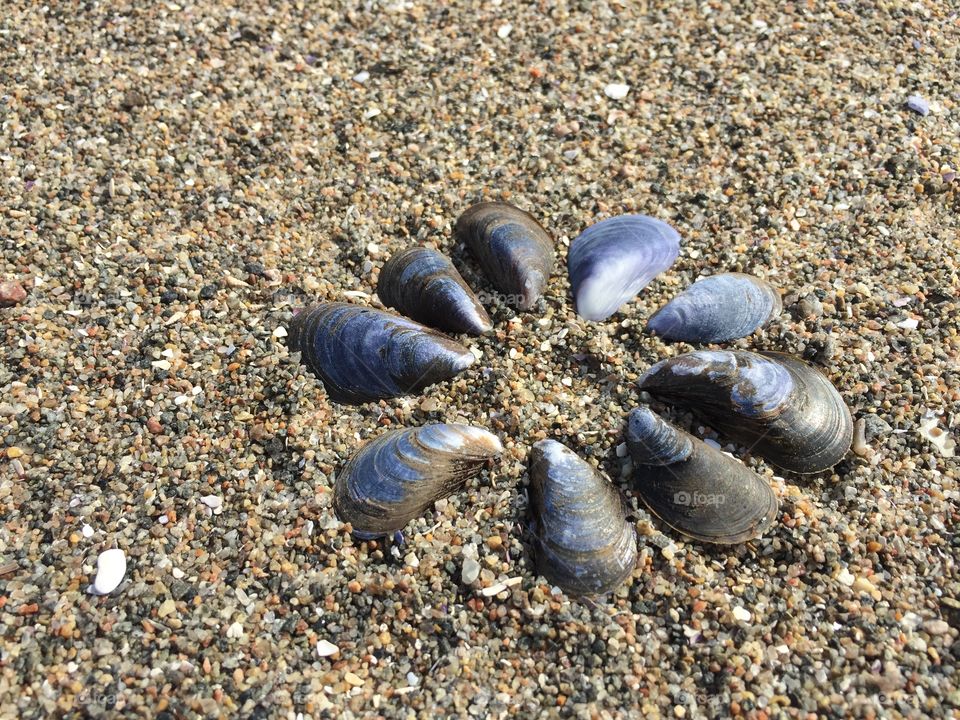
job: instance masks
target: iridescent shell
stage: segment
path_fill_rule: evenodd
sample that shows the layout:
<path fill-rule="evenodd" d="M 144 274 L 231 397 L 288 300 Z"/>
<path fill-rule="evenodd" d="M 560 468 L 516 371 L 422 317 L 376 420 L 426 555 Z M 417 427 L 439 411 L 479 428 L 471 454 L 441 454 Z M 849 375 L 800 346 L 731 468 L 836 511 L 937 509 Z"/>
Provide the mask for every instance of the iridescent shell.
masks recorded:
<path fill-rule="evenodd" d="M 372 308 L 338 302 L 330 302 L 307 307 L 294 316 L 288 331 L 288 345 L 291 351 L 301 351 L 301 361 L 321 379 L 331 400 L 336 402 L 357 404 L 373 400 L 413 394 L 434 383 L 451 378 L 471 365 L 476 359 L 469 349 L 439 333 L 404 317 Z"/>
<path fill-rule="evenodd" d="M 552 440 L 542 440 L 532 447 L 530 462 L 530 477 L 531 529 L 534 537 L 538 572 L 570 595 L 602 594 L 612 591 L 630 576 L 636 564 L 637 552 L 635 529 L 626 519 L 625 507 L 618 491 L 606 478 L 562 444 Z"/>
<path fill-rule="evenodd" d="M 695 343 L 719 343 L 748 336 L 780 314 L 782 307 L 779 291 L 761 278 L 739 273 L 723 273 L 698 280 L 655 313 L 647 322 L 647 330 L 665 339 Z"/>
<path fill-rule="evenodd" d="M 506 294 L 508 303 L 522 310 L 530 309 L 542 294 L 555 265 L 555 253 L 553 240 L 544 228 L 527 212 L 504 202 L 483 202 L 470 207 L 461 215 L 456 224 L 455 234 L 467 245 L 478 260 L 488 278 L 498 290 Z"/>
<path fill-rule="evenodd" d="M 633 410 L 629 417 L 626 440 L 634 465 L 635 487 L 651 512 L 666 524 L 684 534 L 700 541 L 721 544 L 735 544 L 758 537 L 772 525 L 777 516 L 779 502 L 768 483 L 740 462 L 666 422 L 645 406 Z"/>
<path fill-rule="evenodd" d="M 448 258 L 437 250 L 423 247 L 412 247 L 394 255 L 384 264 L 379 276 L 377 293 L 384 304 L 417 321 L 444 331 L 480 335 L 493 329 L 490 318 L 478 299 Z"/>
<path fill-rule="evenodd" d="M 481 428 L 458 424 L 433 424 L 420 427 L 389 431 L 366 444 L 352 456 L 338 474 L 334 485 L 334 509 L 339 519 L 350 524 L 355 535 L 364 539 L 391 535 L 425 512 L 433 503 L 454 493 L 502 452 L 501 443 L 496 436 Z"/>
<path fill-rule="evenodd" d="M 657 275 L 671 266 L 679 254 L 680 236 L 670 225 L 658 219 L 642 215 L 624 215 L 607 219 L 590 226 L 571 242 L 568 257 L 568 270 L 577 312 L 585 319 L 596 321 L 604 320 L 616 313 L 621 306 L 631 300 Z"/>
<path fill-rule="evenodd" d="M 741 443 L 748 449 L 782 468 L 800 473 L 816 473 L 832 467 L 846 455 L 852 443 L 853 422 L 849 411 L 835 387 L 819 372 L 799 359 L 782 353 L 755 353 L 744 351 L 696 351 L 662 361 L 649 369 L 638 381 L 639 387 L 655 397 L 684 405 L 710 423 L 716 430 Z"/>

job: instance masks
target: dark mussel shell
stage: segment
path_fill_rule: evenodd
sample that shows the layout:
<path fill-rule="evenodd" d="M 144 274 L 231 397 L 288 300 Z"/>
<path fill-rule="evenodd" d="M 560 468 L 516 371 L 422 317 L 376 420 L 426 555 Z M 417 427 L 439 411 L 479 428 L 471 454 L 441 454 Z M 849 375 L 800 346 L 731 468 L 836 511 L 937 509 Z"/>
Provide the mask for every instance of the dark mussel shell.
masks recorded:
<path fill-rule="evenodd" d="M 470 249 L 495 287 L 508 296 L 508 303 L 522 310 L 530 309 L 542 294 L 555 265 L 554 242 L 545 229 L 528 213 L 507 203 L 499 202 L 483 202 L 470 207 L 457 220 L 455 233 Z"/>
<path fill-rule="evenodd" d="M 336 478 L 334 492 L 334 509 L 341 521 L 350 523 L 354 534 L 362 538 L 373 538 L 391 535 L 422 514 L 435 502 L 454 493 L 482 470 L 486 463 L 502 454 L 502 447 L 498 437 L 481 428 L 458 424 L 433 424 L 420 427 L 389 431 L 366 444 L 349 459 Z"/>
<path fill-rule="evenodd" d="M 621 306 L 634 298 L 652 279 L 672 265 L 679 253 L 680 237 L 676 230 L 661 220 L 643 215 L 624 215 L 607 219 L 590 226 L 571 242 L 568 254 L 568 271 L 577 312 L 583 318 L 593 321 L 602 321 L 613 315 Z"/>
<path fill-rule="evenodd" d="M 552 440 L 542 440 L 532 447 L 530 462 L 530 496 L 533 532 L 538 572 L 570 595 L 603 594 L 612 591 L 630 576 L 636 564 L 637 552 L 635 528 L 626 519 L 626 510 L 618 490 L 602 475 L 562 444 Z"/>
<path fill-rule="evenodd" d="M 742 463 L 668 423 L 647 408 L 639 407 L 629 415 L 626 439 L 628 448 L 634 461 L 635 486 L 650 511 L 668 526 L 698 541 L 721 544 L 736 544 L 758 537 L 771 527 L 777 516 L 779 502 L 769 484 Z"/>
<path fill-rule="evenodd" d="M 301 361 L 321 379 L 331 400 L 342 403 L 360 404 L 367 401 L 413 394 L 437 382 L 451 378 L 472 364 L 476 358 L 467 348 L 439 333 L 404 317 L 372 308 L 339 302 L 329 302 L 307 307 L 294 316 L 288 332 L 288 346 L 293 351 L 301 351 Z"/>
<path fill-rule="evenodd" d="M 853 436 L 853 422 L 849 411 L 835 387 L 819 372 L 799 359 L 782 353 L 756 353 L 745 351 L 702 351 L 685 354 L 657 363 L 638 380 L 639 387 L 657 398 L 681 404 L 701 416 L 717 430 L 780 467 L 798 473 L 816 473 L 830 468 L 842 459 L 850 448 Z"/>
<path fill-rule="evenodd" d="M 492 330 L 490 318 L 478 299 L 448 258 L 436 250 L 424 247 L 411 247 L 392 256 L 381 269 L 376 292 L 384 304 L 417 321 L 441 330 L 479 335 Z"/>
<path fill-rule="evenodd" d="M 669 340 L 697 343 L 718 343 L 746 337 L 765 325 L 782 311 L 782 306 L 778 290 L 762 279 L 742 273 L 722 273 L 698 280 L 655 313 L 647 322 L 647 329 L 654 334 Z"/>

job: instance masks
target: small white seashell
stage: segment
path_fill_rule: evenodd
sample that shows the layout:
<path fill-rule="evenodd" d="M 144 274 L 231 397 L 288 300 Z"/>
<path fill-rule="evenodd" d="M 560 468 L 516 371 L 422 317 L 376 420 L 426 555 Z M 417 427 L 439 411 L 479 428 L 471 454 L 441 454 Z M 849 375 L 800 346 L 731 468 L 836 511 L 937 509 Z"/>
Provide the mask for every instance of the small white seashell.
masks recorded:
<path fill-rule="evenodd" d="M 354 81 L 360 84 L 365 83 L 370 77 L 370 73 L 367 71 L 361 71 L 356 74 L 353 78 Z"/>
<path fill-rule="evenodd" d="M 919 320 L 912 318 L 907 319 L 897 323 L 897 327 L 907 330 L 912 330 L 917 328 L 919 324 Z"/>
<path fill-rule="evenodd" d="M 604 87 L 604 94 L 611 99 L 619 100 L 625 98 L 629 92 L 630 86 L 626 84 L 618 83 L 610 83 Z"/>
<path fill-rule="evenodd" d="M 509 36 L 512 31 L 513 27 L 511 24 L 507 23 L 500 26 L 497 31 L 497 36 L 501 39 L 505 39 Z"/>
<path fill-rule="evenodd" d="M 120 585 L 124 578 L 126 570 L 126 560 L 124 552 L 119 549 L 110 549 L 99 554 L 97 564 L 98 568 L 94 583 L 87 588 L 88 593 L 96 595 L 107 595 Z"/>
<path fill-rule="evenodd" d="M 337 654 L 340 650 L 338 646 L 326 640 L 321 640 L 317 642 L 316 647 L 317 653 L 319 657 L 328 657 Z"/>
<path fill-rule="evenodd" d="M 751 613 L 743 607 L 738 606 L 733 608 L 732 613 L 737 620 L 741 622 L 749 622 L 752 617 Z"/>
<path fill-rule="evenodd" d="M 93 536 L 95 531 L 89 524 L 84 524 L 81 531 L 83 536 L 86 538 L 89 538 Z"/>
<path fill-rule="evenodd" d="M 243 626 L 240 622 L 233 622 L 227 630 L 226 635 L 229 638 L 234 639 L 238 639 L 242 637 L 244 633 Z"/>
<path fill-rule="evenodd" d="M 278 326 L 273 332 L 273 336 L 277 338 L 282 338 L 287 337 L 287 330 L 282 326 Z"/>
<path fill-rule="evenodd" d="M 930 442 L 938 452 L 941 455 L 945 457 L 955 457 L 956 441 L 951 437 L 949 432 L 944 430 L 938 426 L 938 418 L 935 416 L 923 418 L 919 426 L 919 434 Z"/>

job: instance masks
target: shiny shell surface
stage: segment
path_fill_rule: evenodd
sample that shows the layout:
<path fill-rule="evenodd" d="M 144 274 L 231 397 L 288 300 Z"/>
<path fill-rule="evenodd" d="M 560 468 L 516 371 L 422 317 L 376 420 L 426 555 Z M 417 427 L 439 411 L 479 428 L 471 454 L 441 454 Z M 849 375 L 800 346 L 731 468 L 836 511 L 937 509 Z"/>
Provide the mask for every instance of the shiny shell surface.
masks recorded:
<path fill-rule="evenodd" d="M 507 303 L 523 310 L 530 309 L 541 296 L 555 265 L 555 252 L 553 240 L 544 228 L 528 213 L 505 202 L 483 202 L 471 206 L 458 219 L 455 230 L 457 236 L 469 247 L 493 285 L 506 295 Z"/>
<path fill-rule="evenodd" d="M 737 460 L 670 424 L 644 406 L 630 412 L 626 436 L 628 449 L 634 461 L 634 485 L 651 512 L 668 526 L 699 541 L 720 544 L 735 544 L 756 538 L 768 530 L 776 519 L 779 505 L 775 493 L 764 479 Z"/>
<path fill-rule="evenodd" d="M 435 249 L 423 247 L 411 247 L 392 256 L 381 269 L 376 292 L 384 304 L 417 321 L 443 331 L 480 335 L 493 329 L 490 318 L 477 297 L 448 258 Z"/>
<path fill-rule="evenodd" d="M 530 459 L 530 497 L 533 532 L 538 572 L 570 595 L 587 595 L 602 594 L 612 591 L 630 576 L 636 564 L 637 552 L 635 529 L 626 519 L 625 507 L 619 492 L 607 479 L 569 449 L 554 440 L 542 440 L 532 447 Z"/>
<path fill-rule="evenodd" d="M 780 467 L 797 473 L 816 473 L 830 468 L 842 459 L 850 448 L 853 436 L 853 422 L 849 411 L 837 390 L 824 375 L 798 358 L 781 353 L 756 353 L 745 351 L 716 351 L 700 350 L 664 360 L 650 368 L 638 381 L 639 387 L 655 397 L 680 404 L 702 417 L 718 431 Z"/>
<path fill-rule="evenodd" d="M 577 313 L 586 320 L 599 321 L 609 318 L 624 304 L 630 301 L 655 277 L 673 264 L 679 253 L 680 237 L 676 230 L 661 220 L 643 215 L 624 215 L 606 219 L 589 227 L 570 243 L 567 264 Z"/>
<path fill-rule="evenodd" d="M 495 435 L 481 428 L 459 424 L 433 424 L 415 428 L 408 428 L 389 431 L 366 444 L 352 456 L 337 475 L 334 491 L 334 508 L 339 520 L 350 523 L 357 537 L 370 538 L 391 535 L 422 514 L 435 502 L 454 493 L 502 452 L 501 443 Z"/>
<path fill-rule="evenodd" d="M 356 404 L 373 400 L 413 394 L 434 383 L 451 378 L 471 365 L 476 359 L 466 347 L 427 327 L 398 315 L 368 307 L 339 302 L 330 302 L 307 307 L 294 316 L 288 331 L 288 345 L 291 351 L 301 351 L 301 361 L 322 380 L 331 401 Z"/>
<path fill-rule="evenodd" d="M 667 340 L 682 341 L 693 343 L 719 343 L 748 336 L 780 314 L 782 307 L 779 291 L 763 279 L 741 273 L 722 273 L 698 280 L 657 311 L 647 322 L 648 331 Z"/>

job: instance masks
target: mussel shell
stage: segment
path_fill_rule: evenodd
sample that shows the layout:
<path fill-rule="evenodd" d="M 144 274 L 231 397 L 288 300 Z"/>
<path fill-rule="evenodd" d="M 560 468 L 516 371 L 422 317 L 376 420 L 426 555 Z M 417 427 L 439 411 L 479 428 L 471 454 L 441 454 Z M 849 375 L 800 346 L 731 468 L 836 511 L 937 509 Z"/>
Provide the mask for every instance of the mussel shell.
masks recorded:
<path fill-rule="evenodd" d="M 321 379 L 332 401 L 356 404 L 378 399 L 413 394 L 434 383 L 451 378 L 471 365 L 476 359 L 469 349 L 439 333 L 404 317 L 372 308 L 338 302 L 330 302 L 307 307 L 294 316 L 288 331 L 288 346 L 293 351 L 300 350 L 302 362 Z"/>
<path fill-rule="evenodd" d="M 647 408 L 641 407 L 631 412 L 628 420 L 627 445 L 634 462 L 635 486 L 650 511 L 668 526 L 699 541 L 720 544 L 735 544 L 758 537 L 772 525 L 778 514 L 778 500 L 767 482 L 740 462 L 666 422 Z"/>
<path fill-rule="evenodd" d="M 441 330 L 479 335 L 492 330 L 490 318 L 478 299 L 448 258 L 436 250 L 424 247 L 410 247 L 392 256 L 381 269 L 376 292 L 384 304 L 417 321 Z"/>
<path fill-rule="evenodd" d="M 657 275 L 671 266 L 679 253 L 680 237 L 676 230 L 663 221 L 644 215 L 625 215 L 606 219 L 589 227 L 570 243 L 567 265 L 577 312 L 584 319 L 595 321 L 605 320 L 616 312 L 622 305 L 631 300 Z"/>
<path fill-rule="evenodd" d="M 681 404 L 702 417 L 717 430 L 780 467 L 798 473 L 817 473 L 832 467 L 846 455 L 852 443 L 853 423 L 850 413 L 836 389 L 821 373 L 797 358 L 781 353 L 755 353 L 744 351 L 701 351 L 685 354 L 657 363 L 638 380 L 639 387 L 655 397 Z"/>
<path fill-rule="evenodd" d="M 471 206 L 458 219 L 455 230 L 457 236 L 468 246 L 479 262 L 488 278 L 520 310 L 530 309 L 542 294 L 555 265 L 555 253 L 553 240 L 544 228 L 528 213 L 505 202 L 483 202 Z"/>
<path fill-rule="evenodd" d="M 349 459 L 336 478 L 334 492 L 334 508 L 338 518 L 351 524 L 354 534 L 363 538 L 387 536 L 401 529 L 411 520 L 423 514 L 435 501 L 453 494 L 469 479 L 479 473 L 487 462 L 499 456 L 503 449 L 496 436 L 481 428 L 457 424 L 433 424 L 420 427 L 390 431 L 367 443 Z"/>
<path fill-rule="evenodd" d="M 665 339 L 695 343 L 717 343 L 747 337 L 781 313 L 782 307 L 779 292 L 772 285 L 757 277 L 740 273 L 722 273 L 698 280 L 655 313 L 647 322 L 647 330 Z"/>
<path fill-rule="evenodd" d="M 542 440 L 532 447 L 530 463 L 530 495 L 532 522 L 538 572 L 570 595 L 602 594 L 612 591 L 629 577 L 636 565 L 637 553 L 635 528 L 626 519 L 626 509 L 619 492 L 606 478 L 562 444 L 552 440 Z"/>

